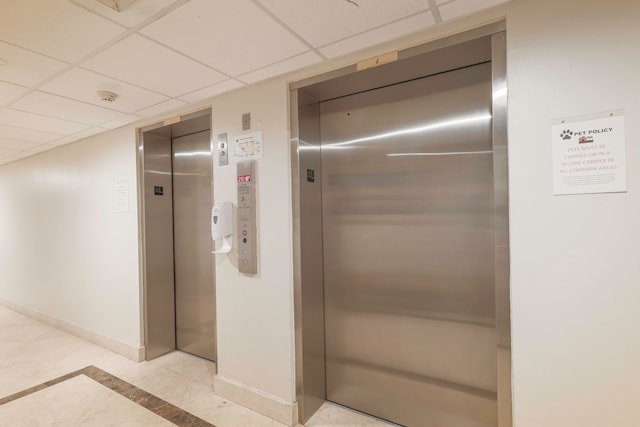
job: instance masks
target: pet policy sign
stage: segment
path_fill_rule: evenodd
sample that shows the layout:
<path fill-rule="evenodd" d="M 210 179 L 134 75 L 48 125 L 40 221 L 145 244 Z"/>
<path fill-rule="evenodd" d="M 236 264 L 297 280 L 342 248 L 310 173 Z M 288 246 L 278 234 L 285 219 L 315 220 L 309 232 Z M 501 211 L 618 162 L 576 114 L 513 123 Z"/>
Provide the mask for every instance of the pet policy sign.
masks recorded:
<path fill-rule="evenodd" d="M 554 194 L 559 195 L 622 192 L 627 192 L 625 132 L 624 117 L 622 112 L 553 120 L 552 128 L 552 143 Z"/>

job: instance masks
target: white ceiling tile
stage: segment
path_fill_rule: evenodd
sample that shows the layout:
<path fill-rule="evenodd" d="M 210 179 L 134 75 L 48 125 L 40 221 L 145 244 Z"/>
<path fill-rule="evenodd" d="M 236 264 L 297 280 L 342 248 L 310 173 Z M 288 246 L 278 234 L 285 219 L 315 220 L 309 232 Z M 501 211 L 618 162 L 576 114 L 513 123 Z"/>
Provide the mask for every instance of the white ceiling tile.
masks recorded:
<path fill-rule="evenodd" d="M 29 51 L 0 41 L 0 57 L 4 62 L 0 67 L 0 80 L 24 86 L 33 86 L 43 81 L 51 75 L 63 69 L 68 64 Z"/>
<path fill-rule="evenodd" d="M 61 137 L 59 135 L 38 131 L 0 124 L 0 134 L 3 140 L 7 139 L 21 141 L 39 143 L 46 143 Z"/>
<path fill-rule="evenodd" d="M 0 154 L 0 165 L 7 164 L 13 161 L 12 157 L 10 156 L 4 156 Z"/>
<path fill-rule="evenodd" d="M 139 110 L 169 99 L 167 96 L 146 90 L 93 72 L 78 68 L 74 68 L 41 87 L 42 91 L 53 93 L 84 102 L 111 109 L 128 113 Z M 118 98 L 112 103 L 101 101 L 96 92 L 102 90 L 118 93 Z"/>
<path fill-rule="evenodd" d="M 20 151 L 19 150 L 11 149 L 2 147 L 1 143 L 1 139 L 0 141 L 0 157 L 8 157 L 13 155 Z"/>
<path fill-rule="evenodd" d="M 50 142 L 50 145 L 58 146 L 63 145 L 77 141 L 106 131 L 105 129 L 97 127 L 93 127 L 84 131 L 71 135 L 60 138 Z"/>
<path fill-rule="evenodd" d="M 158 13 L 175 1 L 173 0 L 137 0 L 122 12 L 118 12 L 96 0 L 72 0 L 70 1 L 81 6 L 108 19 L 116 22 L 127 27 L 132 27 Z"/>
<path fill-rule="evenodd" d="M 14 161 L 18 160 L 35 155 L 36 153 L 31 152 L 27 150 L 26 150 L 24 151 L 23 151 L 16 153 L 9 158 L 10 161 Z"/>
<path fill-rule="evenodd" d="M 11 163 L 13 160 L 14 162 L 13 156 L 7 155 L 6 156 L 0 155 L 0 165 L 3 165 Z"/>
<path fill-rule="evenodd" d="M 357 6 L 346 0 L 299 0 L 293 1 L 271 0 L 257 0 L 268 8 L 283 21 L 315 47 L 320 47 L 358 34 L 363 32 L 427 10 L 429 6 L 428 0 L 356 0 Z"/>
<path fill-rule="evenodd" d="M 77 140 L 90 137 L 104 132 L 106 131 L 105 129 L 98 127 L 95 127 L 88 129 L 78 133 L 71 135 L 71 137 L 73 137 Z M 51 143 L 56 143 L 56 141 L 55 141 Z"/>
<path fill-rule="evenodd" d="M 311 65 L 322 61 L 321 57 L 312 51 L 308 52 L 267 67 L 245 74 L 238 77 L 241 80 L 249 84 L 269 78 L 274 76 L 279 75 Z"/>
<path fill-rule="evenodd" d="M 43 144 L 44 143 L 35 142 L 23 141 L 0 137 L 0 148 L 7 150 L 17 151 L 21 151 L 34 148 L 35 147 Z"/>
<path fill-rule="evenodd" d="M 333 58 L 390 40 L 413 32 L 418 31 L 435 24 L 433 16 L 430 12 L 425 12 L 410 17 L 378 28 L 341 41 L 319 49 L 322 54 L 329 58 Z"/>
<path fill-rule="evenodd" d="M 179 108 L 184 107 L 188 103 L 175 99 L 164 102 L 155 106 L 136 112 L 136 114 L 145 117 L 150 117 L 160 115 Z"/>
<path fill-rule="evenodd" d="M 46 132 L 61 135 L 67 135 L 79 132 L 88 128 L 88 126 L 81 124 L 43 116 L 31 113 L 11 109 L 8 108 L 0 111 L 0 124 L 8 125 Z"/>
<path fill-rule="evenodd" d="M 5 106 L 9 104 L 16 99 L 27 92 L 30 89 L 26 87 L 0 81 L 0 106 Z"/>
<path fill-rule="evenodd" d="M 68 144 L 76 141 L 82 138 L 79 137 L 74 135 L 70 135 L 72 136 L 67 136 L 56 140 L 50 143 L 51 146 L 55 147 Z"/>
<path fill-rule="evenodd" d="M 444 21 L 456 18 L 457 17 L 468 14 L 506 2 L 509 0 L 458 0 L 439 6 L 438 8 Z"/>
<path fill-rule="evenodd" d="M 201 64 L 145 38 L 138 35 L 132 35 L 80 65 L 85 68 L 170 96 L 178 96 L 205 87 L 223 80 L 225 76 Z"/>
<path fill-rule="evenodd" d="M 304 52 L 309 49 L 306 45 L 264 11 L 249 0 L 220 1 L 202 0 L 192 0 L 170 14 L 141 30 L 141 32 L 169 46 L 232 76 L 242 74 Z M 290 5 L 297 2 L 281 2 Z"/>
<path fill-rule="evenodd" d="M 142 116 L 134 115 L 128 115 L 110 122 L 105 123 L 101 125 L 102 128 L 111 129 L 115 129 L 135 122 L 142 119 Z"/>
<path fill-rule="evenodd" d="M 63 61 L 73 62 L 90 53 L 125 31 L 124 27 L 111 22 L 65 0 L 20 0 L 20 1 L 2 1 L 2 24 L 0 28 L 0 39 L 21 47 L 32 50 Z"/>
<path fill-rule="evenodd" d="M 52 144 L 43 144 L 31 148 L 27 150 L 29 152 L 34 154 L 49 150 L 55 148 L 56 146 Z"/>
<path fill-rule="evenodd" d="M 124 113 L 119 112 L 99 107 L 81 102 L 37 91 L 28 95 L 12 105 L 12 108 L 41 115 L 93 126 L 97 126 L 124 116 Z"/>
<path fill-rule="evenodd" d="M 218 95 L 222 93 L 230 91 L 245 85 L 243 83 L 233 79 L 230 79 L 223 82 L 210 86 L 206 88 L 195 91 L 185 95 L 180 96 L 179 99 L 187 102 L 192 103 Z"/>

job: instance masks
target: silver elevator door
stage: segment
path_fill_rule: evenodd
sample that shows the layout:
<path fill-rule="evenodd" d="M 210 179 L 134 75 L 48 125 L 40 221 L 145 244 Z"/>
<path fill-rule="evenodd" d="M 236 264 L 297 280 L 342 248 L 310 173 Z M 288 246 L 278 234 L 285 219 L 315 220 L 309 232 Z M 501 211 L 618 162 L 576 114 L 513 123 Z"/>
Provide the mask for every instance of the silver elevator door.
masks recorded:
<path fill-rule="evenodd" d="M 497 427 L 494 271 L 493 177 L 491 126 L 491 63 L 486 63 L 321 103 L 323 238 L 325 291 L 326 399 L 403 425 L 421 427 Z"/>
<path fill-rule="evenodd" d="M 180 350 L 194 354 L 207 359 L 214 360 L 216 352 L 215 345 L 215 293 L 213 257 L 211 253 L 213 249 L 210 233 L 210 211 L 212 204 L 212 166 L 209 130 L 172 139 L 174 236 L 176 337 L 176 347 Z"/>

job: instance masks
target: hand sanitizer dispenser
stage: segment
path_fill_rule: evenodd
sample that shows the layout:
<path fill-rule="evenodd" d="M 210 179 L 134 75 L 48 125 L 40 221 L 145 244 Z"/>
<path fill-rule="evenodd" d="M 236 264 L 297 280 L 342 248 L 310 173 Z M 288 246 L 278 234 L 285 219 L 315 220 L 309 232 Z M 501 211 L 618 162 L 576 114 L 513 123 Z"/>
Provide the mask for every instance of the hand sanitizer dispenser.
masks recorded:
<path fill-rule="evenodd" d="M 230 252 L 232 246 L 233 228 L 233 205 L 230 201 L 226 201 L 213 205 L 211 213 L 211 235 L 215 245 L 217 241 L 222 240 L 223 244 L 220 249 L 212 251 L 214 254 Z"/>

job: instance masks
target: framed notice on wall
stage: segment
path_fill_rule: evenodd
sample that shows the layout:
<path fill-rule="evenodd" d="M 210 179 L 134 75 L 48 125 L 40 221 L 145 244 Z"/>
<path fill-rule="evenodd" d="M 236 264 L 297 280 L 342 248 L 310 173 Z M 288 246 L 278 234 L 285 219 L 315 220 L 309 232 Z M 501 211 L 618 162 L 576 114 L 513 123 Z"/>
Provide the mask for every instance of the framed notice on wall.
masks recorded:
<path fill-rule="evenodd" d="M 124 180 L 120 180 L 115 183 L 114 187 L 115 195 L 115 209 L 116 213 L 125 213 L 129 212 L 129 190 L 128 181 Z"/>
<path fill-rule="evenodd" d="M 585 194 L 621 192 L 627 192 L 625 123 L 623 112 L 619 111 L 599 114 L 554 120 L 552 124 L 552 142 L 554 195 Z"/>
<path fill-rule="evenodd" d="M 257 160 L 262 158 L 262 131 L 257 131 L 255 132 L 247 133 L 231 136 L 231 144 L 230 148 L 232 148 L 232 161 L 236 163 L 245 160 Z"/>

